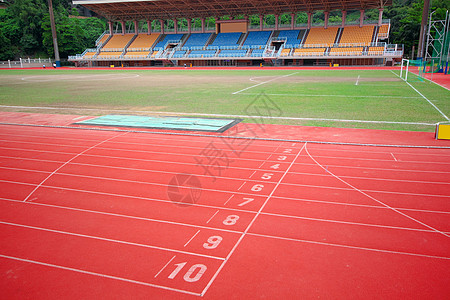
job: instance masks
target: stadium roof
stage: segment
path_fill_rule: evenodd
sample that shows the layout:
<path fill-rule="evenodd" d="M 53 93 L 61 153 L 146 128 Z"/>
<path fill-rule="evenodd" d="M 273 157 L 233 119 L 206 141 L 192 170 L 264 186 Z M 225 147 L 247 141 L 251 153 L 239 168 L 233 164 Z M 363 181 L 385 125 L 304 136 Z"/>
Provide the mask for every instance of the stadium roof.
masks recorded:
<path fill-rule="evenodd" d="M 110 20 L 129 20 L 186 18 L 231 16 L 260 14 L 264 15 L 306 11 L 311 12 L 322 10 L 330 11 L 335 10 L 355 10 L 375 8 L 380 8 L 392 4 L 392 0 L 73 0 L 73 4 L 77 4 L 82 5 Z"/>

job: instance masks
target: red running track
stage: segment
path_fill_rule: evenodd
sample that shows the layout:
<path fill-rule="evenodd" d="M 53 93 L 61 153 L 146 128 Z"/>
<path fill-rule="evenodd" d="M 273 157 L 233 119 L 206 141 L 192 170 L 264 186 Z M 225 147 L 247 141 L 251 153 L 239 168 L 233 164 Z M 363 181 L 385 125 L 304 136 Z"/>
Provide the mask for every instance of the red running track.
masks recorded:
<path fill-rule="evenodd" d="M 357 299 L 443 299 L 450 291 L 450 149 L 418 149 L 262 141 L 230 145 L 218 137 L 196 137 L 56 128 L 0 125 L 0 268 L 2 297 L 9 299 L 150 299 L 247 299 L 258 298 L 277 299 L 308 298 Z"/>

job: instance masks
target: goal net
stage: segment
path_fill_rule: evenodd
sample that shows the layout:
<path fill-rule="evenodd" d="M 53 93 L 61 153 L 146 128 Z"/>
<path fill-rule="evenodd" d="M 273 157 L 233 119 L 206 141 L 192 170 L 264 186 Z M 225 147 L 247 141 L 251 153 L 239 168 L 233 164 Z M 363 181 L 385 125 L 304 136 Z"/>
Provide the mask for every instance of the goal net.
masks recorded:
<path fill-rule="evenodd" d="M 414 60 L 402 59 L 401 69 L 400 74 L 400 78 L 408 82 L 424 81 L 424 79 L 423 75 L 426 67 L 426 63 L 425 63 L 421 60 Z"/>

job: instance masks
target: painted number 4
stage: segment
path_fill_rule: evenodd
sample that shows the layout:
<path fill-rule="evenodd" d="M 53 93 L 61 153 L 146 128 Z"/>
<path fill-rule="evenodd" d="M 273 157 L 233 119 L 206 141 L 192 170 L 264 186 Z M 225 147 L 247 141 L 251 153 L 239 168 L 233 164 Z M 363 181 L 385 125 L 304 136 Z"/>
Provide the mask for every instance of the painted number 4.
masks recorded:
<path fill-rule="evenodd" d="M 207 268 L 205 265 L 201 264 L 195 264 L 187 271 L 183 277 L 183 279 L 187 282 L 195 282 L 199 280 L 205 272 L 206 272 Z M 175 264 L 176 268 L 169 276 L 168 278 L 170 279 L 174 279 L 187 263 L 188 262 L 185 262 L 181 263 Z"/>

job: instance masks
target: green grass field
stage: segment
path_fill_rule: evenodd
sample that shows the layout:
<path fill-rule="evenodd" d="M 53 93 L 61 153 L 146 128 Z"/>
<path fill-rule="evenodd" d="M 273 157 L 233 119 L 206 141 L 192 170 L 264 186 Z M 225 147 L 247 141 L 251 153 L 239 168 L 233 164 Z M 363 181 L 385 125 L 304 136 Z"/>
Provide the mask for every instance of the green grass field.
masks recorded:
<path fill-rule="evenodd" d="M 223 70 L 194 69 L 178 70 L 128 70 L 118 69 L 104 70 L 48 69 L 46 70 L 0 70 L 0 110 L 91 115 L 100 115 L 108 113 L 133 114 L 152 114 L 156 112 L 187 113 L 194 115 L 210 114 L 225 115 L 246 115 L 246 108 L 264 92 L 266 101 L 277 104 L 279 110 L 274 118 L 266 119 L 266 123 L 281 124 L 405 130 L 434 131 L 433 124 L 446 120 L 425 98 L 435 104 L 445 115 L 450 116 L 450 91 L 427 81 L 410 83 L 425 97 L 421 95 L 396 76 L 395 72 L 387 70 L 349 70 L 341 69 L 319 70 L 305 69 L 279 70 L 275 69 Z M 376 121 L 381 123 L 369 123 L 356 121 Z M 49 110 L 44 108 L 58 108 Z"/>

